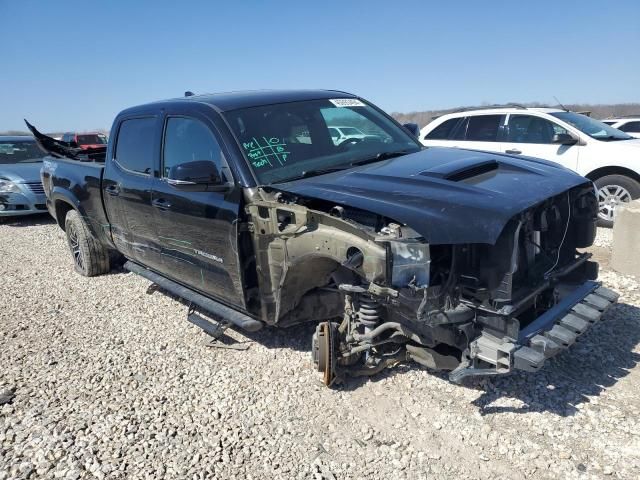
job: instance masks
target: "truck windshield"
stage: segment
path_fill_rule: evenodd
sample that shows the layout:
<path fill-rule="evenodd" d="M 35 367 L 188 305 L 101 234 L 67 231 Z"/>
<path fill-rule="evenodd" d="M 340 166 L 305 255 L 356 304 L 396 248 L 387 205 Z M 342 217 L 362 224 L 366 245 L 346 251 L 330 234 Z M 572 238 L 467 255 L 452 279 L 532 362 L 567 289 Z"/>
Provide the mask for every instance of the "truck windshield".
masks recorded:
<path fill-rule="evenodd" d="M 633 139 L 633 137 L 623 132 L 604 123 L 591 118 L 584 115 L 573 112 L 556 112 L 550 114 L 553 116 L 568 123 L 594 139 L 605 141 L 612 141 Z"/>
<path fill-rule="evenodd" d="M 77 143 L 80 145 L 107 145 L 107 140 L 106 136 L 98 134 L 78 134 L 77 137 Z"/>
<path fill-rule="evenodd" d="M 346 98 L 329 99 L 294 102 L 247 108 L 226 112 L 225 115 L 256 177 L 261 184 L 270 184 L 346 168 L 361 162 L 387 158 L 396 154 L 412 153 L 420 150 L 421 146 L 410 134 L 378 110 L 358 99 Z M 337 142 L 334 126 L 358 129 L 361 138 L 347 138 Z"/>
<path fill-rule="evenodd" d="M 45 154 L 42 152 L 34 141 L 27 140 L 21 141 L 4 141 L 0 140 L 0 164 L 32 163 L 37 162 L 41 162 Z"/>

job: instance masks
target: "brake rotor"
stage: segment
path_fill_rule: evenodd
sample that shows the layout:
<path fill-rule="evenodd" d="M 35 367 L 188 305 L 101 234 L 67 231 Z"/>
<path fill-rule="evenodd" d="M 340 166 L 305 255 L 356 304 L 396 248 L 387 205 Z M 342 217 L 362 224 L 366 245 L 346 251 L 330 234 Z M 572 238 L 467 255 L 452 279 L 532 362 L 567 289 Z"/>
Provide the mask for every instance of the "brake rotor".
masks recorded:
<path fill-rule="evenodd" d="M 321 322 L 317 327 L 312 342 L 312 354 L 313 360 L 316 365 L 318 371 L 323 373 L 323 382 L 326 386 L 330 386 L 336 378 L 335 369 L 336 360 L 335 343 L 335 326 L 329 322 Z"/>

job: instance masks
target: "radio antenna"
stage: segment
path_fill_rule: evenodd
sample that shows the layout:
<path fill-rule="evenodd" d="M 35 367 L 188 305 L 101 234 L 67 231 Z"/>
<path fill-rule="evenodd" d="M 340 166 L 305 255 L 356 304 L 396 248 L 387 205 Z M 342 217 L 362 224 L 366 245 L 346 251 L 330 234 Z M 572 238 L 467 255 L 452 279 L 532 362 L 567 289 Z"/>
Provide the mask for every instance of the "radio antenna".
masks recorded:
<path fill-rule="evenodd" d="M 560 105 L 560 106 L 563 110 L 568 112 L 569 110 L 559 101 L 557 97 L 554 96 L 553 98 L 554 98 L 558 105 Z"/>

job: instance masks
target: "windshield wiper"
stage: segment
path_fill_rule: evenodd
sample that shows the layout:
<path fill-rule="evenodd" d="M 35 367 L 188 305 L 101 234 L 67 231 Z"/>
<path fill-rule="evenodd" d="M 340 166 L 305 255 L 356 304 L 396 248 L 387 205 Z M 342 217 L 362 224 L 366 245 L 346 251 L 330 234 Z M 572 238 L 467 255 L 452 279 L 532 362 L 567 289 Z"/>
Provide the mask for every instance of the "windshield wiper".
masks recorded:
<path fill-rule="evenodd" d="M 311 177 L 335 172 L 349 169 L 355 166 L 359 166 L 380 161 L 405 155 L 411 153 L 417 152 L 413 150 L 401 150 L 395 151 L 378 153 L 374 156 L 359 160 L 355 162 L 351 162 L 350 164 L 337 167 L 306 170 L 298 175 L 280 180 L 276 183 L 281 183 L 298 180 Z"/>
<path fill-rule="evenodd" d="M 416 151 L 409 149 L 404 150 L 394 151 L 378 153 L 374 156 L 370 157 L 354 162 L 349 165 L 353 166 L 359 166 L 380 161 L 398 157 L 412 153 L 416 153 Z"/>
<path fill-rule="evenodd" d="M 338 167 L 318 169 L 305 170 L 298 175 L 286 178 L 278 181 L 278 183 L 282 183 L 297 180 L 311 177 L 335 172 L 343 170 L 350 168 L 350 166 L 341 166 L 343 167 Z"/>

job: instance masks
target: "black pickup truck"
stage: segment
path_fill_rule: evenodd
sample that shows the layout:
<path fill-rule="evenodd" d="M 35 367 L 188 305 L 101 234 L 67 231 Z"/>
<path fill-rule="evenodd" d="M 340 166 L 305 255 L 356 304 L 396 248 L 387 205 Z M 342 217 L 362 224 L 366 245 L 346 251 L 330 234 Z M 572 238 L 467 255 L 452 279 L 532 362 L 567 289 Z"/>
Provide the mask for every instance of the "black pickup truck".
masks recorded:
<path fill-rule="evenodd" d="M 85 151 L 43 135 L 31 127 L 41 146 L 50 153 L 41 170 L 49 210 L 66 233 L 77 271 L 87 277 L 108 272 L 115 261 L 191 303 L 202 327 L 223 324 L 254 331 L 265 325 L 285 327 L 304 322 L 318 323 L 312 339 L 312 357 L 327 386 L 350 375 L 371 375 L 399 362 L 414 361 L 435 370 L 446 370 L 454 383 L 470 375 L 496 375 L 519 369 L 533 372 L 586 331 L 618 297 L 595 281 L 599 266 L 580 250 L 593 244 L 598 208 L 593 183 L 558 165 L 539 160 L 461 149 L 423 148 L 409 131 L 365 99 L 339 91 L 263 91 L 193 96 L 139 106 L 122 111 L 114 121 L 107 148 Z M 365 135 L 335 141 L 328 130 L 333 126 L 354 126 Z"/>

